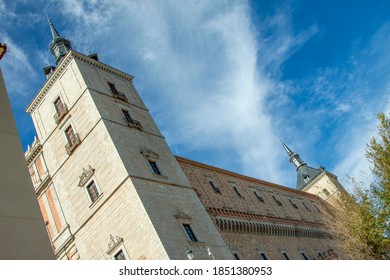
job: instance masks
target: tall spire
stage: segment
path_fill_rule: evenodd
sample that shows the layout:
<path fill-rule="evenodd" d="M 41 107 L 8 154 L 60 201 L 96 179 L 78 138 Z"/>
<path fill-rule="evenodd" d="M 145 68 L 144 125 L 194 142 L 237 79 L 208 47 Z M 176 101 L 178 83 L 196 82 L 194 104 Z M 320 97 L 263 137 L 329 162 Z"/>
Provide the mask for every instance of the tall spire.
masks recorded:
<path fill-rule="evenodd" d="M 58 32 L 55 28 L 50 19 L 46 11 L 45 11 L 49 25 L 52 35 L 53 40 L 55 40 L 55 39 L 60 37 L 59 33 Z"/>
<path fill-rule="evenodd" d="M 289 161 L 294 164 L 295 167 L 297 172 L 297 181 L 296 188 L 300 190 L 309 182 L 324 170 L 323 168 L 317 169 L 313 168 L 309 166 L 300 158 L 298 154 L 295 154 L 280 138 L 280 141 L 289 157 Z"/>
<path fill-rule="evenodd" d="M 58 32 L 54 26 L 50 19 L 46 12 L 46 14 L 51 32 L 52 36 L 52 41 L 50 44 L 50 48 L 51 52 L 55 58 L 56 65 L 57 64 L 58 64 L 61 58 L 66 55 L 67 52 L 72 49 L 71 44 L 71 42 L 67 39 L 63 38 Z"/>
<path fill-rule="evenodd" d="M 300 158 L 298 154 L 295 154 L 280 138 L 280 141 L 282 144 L 285 150 L 289 157 L 289 161 L 295 165 L 297 171 L 302 166 L 307 164 Z"/>

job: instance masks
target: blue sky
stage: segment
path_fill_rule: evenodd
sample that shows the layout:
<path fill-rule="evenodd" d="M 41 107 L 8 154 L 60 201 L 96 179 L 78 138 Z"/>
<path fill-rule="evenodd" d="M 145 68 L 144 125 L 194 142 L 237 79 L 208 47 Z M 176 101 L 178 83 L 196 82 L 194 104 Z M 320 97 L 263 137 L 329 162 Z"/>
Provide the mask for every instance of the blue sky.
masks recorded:
<path fill-rule="evenodd" d="M 0 41 L 8 44 L 8 52 L 1 62 L 1 66 L 24 149 L 32 142 L 35 133 L 31 119 L 24 110 L 45 81 L 41 68 L 46 64 L 54 63 L 48 47 L 51 37 L 44 10 L 46 10 L 60 34 L 72 41 L 73 48 L 81 53 L 97 52 L 101 61 L 134 76 L 134 83 L 174 153 L 178 155 L 243 174 L 295 188 L 296 174 L 279 142 L 280 138 L 307 163 L 314 167 L 323 166 L 338 176 L 348 190 L 348 175 L 366 183 L 372 180 L 364 149 L 377 124 L 376 115 L 380 112 L 389 112 L 390 70 L 390 2 L 384 1 L 333 1 L 266 1 L 168 0 L 164 1 L 82 0 L 54 1 L 35 0 L 33 5 L 27 0 L 0 0 Z"/>

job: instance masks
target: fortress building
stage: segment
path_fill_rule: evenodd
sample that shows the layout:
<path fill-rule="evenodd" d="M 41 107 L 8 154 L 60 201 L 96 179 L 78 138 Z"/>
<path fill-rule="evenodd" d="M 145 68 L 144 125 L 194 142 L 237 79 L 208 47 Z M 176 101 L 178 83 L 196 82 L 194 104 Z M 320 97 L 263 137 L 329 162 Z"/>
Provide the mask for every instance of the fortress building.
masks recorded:
<path fill-rule="evenodd" d="M 331 195 L 338 181 L 335 176 L 323 170 L 312 170 L 284 145 L 302 180 L 296 190 L 237 174 L 173 155 L 170 149 L 133 84 L 132 76 L 99 61 L 97 54 L 84 55 L 72 49 L 70 41 L 61 37 L 49 19 L 49 24 L 53 38 L 50 49 L 56 61 L 56 66 L 46 66 L 43 70 L 47 80 L 27 108 L 36 128 L 37 137 L 25 154 L 34 184 L 34 188 L 54 251 L 57 259 L 226 259 L 320 259 L 334 257 L 332 243 L 323 218 L 329 207 L 326 190 Z"/>

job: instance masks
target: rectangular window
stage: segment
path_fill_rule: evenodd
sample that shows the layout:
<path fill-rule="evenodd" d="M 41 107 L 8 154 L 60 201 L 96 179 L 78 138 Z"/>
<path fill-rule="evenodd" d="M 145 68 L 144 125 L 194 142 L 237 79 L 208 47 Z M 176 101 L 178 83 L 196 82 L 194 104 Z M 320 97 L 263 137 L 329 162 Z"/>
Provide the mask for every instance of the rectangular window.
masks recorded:
<path fill-rule="evenodd" d="M 306 209 L 307 211 L 311 211 L 303 201 L 302 203 Z"/>
<path fill-rule="evenodd" d="M 54 102 L 54 104 L 56 111 L 58 114 L 59 115 L 61 115 L 63 110 L 63 105 L 62 101 L 60 97 L 58 97 Z"/>
<path fill-rule="evenodd" d="M 66 137 L 70 146 L 73 146 L 76 142 L 76 134 L 75 134 L 72 126 L 70 125 L 65 131 Z"/>
<path fill-rule="evenodd" d="M 319 213 L 321 213 L 320 209 L 314 204 L 313 204 L 315 208 L 316 208 Z"/>
<path fill-rule="evenodd" d="M 113 97 L 120 99 L 123 101 L 127 102 L 127 99 L 125 95 L 126 94 L 122 94 L 124 93 L 118 91 L 115 86 L 115 85 L 109 82 L 108 83 L 108 84 L 112 93 L 113 93 Z"/>
<path fill-rule="evenodd" d="M 97 200 L 100 195 L 99 191 L 94 181 L 92 181 L 87 187 L 87 191 L 91 201 L 93 203 Z"/>
<path fill-rule="evenodd" d="M 275 196 L 272 196 L 275 202 L 280 206 L 282 206 L 281 200 L 280 202 L 278 199 L 277 200 Z"/>
<path fill-rule="evenodd" d="M 134 123 L 134 122 L 131 116 L 130 115 L 129 111 L 127 110 L 122 109 L 122 112 L 125 118 L 128 123 Z"/>
<path fill-rule="evenodd" d="M 30 175 L 34 184 L 34 185 L 38 183 L 39 181 L 39 179 L 35 171 L 34 165 L 33 164 L 30 168 L 29 166 Z"/>
<path fill-rule="evenodd" d="M 255 190 L 254 193 L 256 197 L 259 201 L 264 202 L 264 200 Z"/>
<path fill-rule="evenodd" d="M 120 250 L 119 252 L 114 255 L 114 259 L 117 260 L 126 260 L 126 258 L 124 254 L 123 250 Z"/>
<path fill-rule="evenodd" d="M 213 190 L 218 193 L 221 193 L 220 189 L 217 187 L 215 185 L 213 181 L 209 181 L 209 183 Z"/>
<path fill-rule="evenodd" d="M 188 237 L 192 242 L 197 242 L 198 240 L 193 231 L 190 225 L 191 224 L 183 224 L 183 226 Z"/>
<path fill-rule="evenodd" d="M 156 162 L 151 160 L 148 160 L 150 166 L 154 174 L 161 175 L 161 173 L 158 167 Z"/>
<path fill-rule="evenodd" d="M 67 114 L 68 110 L 66 104 L 63 103 L 60 97 L 59 97 L 54 101 L 54 105 L 56 112 L 56 113 L 54 116 L 54 117 L 56 124 L 59 124 L 65 115 Z"/>
<path fill-rule="evenodd" d="M 233 189 L 234 189 L 236 194 L 240 197 L 243 197 L 237 188 L 238 187 L 233 187 Z"/>
<path fill-rule="evenodd" d="M 289 199 L 289 201 L 294 208 L 297 209 L 298 209 L 298 206 L 294 203 L 290 200 L 292 199 Z"/>
<path fill-rule="evenodd" d="M 119 95 L 119 93 L 116 88 L 115 85 L 109 82 L 108 83 L 108 84 L 113 94 Z"/>

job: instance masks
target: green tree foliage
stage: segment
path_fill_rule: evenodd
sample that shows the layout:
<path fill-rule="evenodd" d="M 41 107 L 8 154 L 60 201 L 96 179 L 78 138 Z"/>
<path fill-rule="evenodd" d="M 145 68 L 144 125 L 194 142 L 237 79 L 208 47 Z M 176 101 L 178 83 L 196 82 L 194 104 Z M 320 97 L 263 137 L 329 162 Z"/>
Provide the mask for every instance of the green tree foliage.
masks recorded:
<path fill-rule="evenodd" d="M 378 199 L 378 203 L 380 203 L 386 213 L 388 225 L 390 225 L 390 155 L 390 122 L 389 118 L 385 116 L 386 115 L 382 113 L 378 115 L 378 119 L 380 122 L 377 133 L 378 135 L 377 137 L 373 137 L 370 142 L 367 146 L 366 154 L 369 161 L 372 165 L 372 171 L 375 176 L 376 180 L 372 185 L 371 188 L 375 194 Z M 389 226 L 387 229 L 386 236 L 390 237 Z"/>
<path fill-rule="evenodd" d="M 331 217 L 331 226 L 335 244 L 339 251 L 343 253 L 344 257 L 350 259 L 390 259 L 390 170 L 390 120 L 383 114 L 378 114 L 378 120 L 380 121 L 377 131 L 377 135 L 373 137 L 367 145 L 366 151 L 366 155 L 372 167 L 372 170 L 375 180 L 368 189 L 361 186 L 353 179 L 354 190 L 352 196 L 346 193 L 340 194 L 339 199 L 340 204 L 334 212 L 335 216 Z"/>

